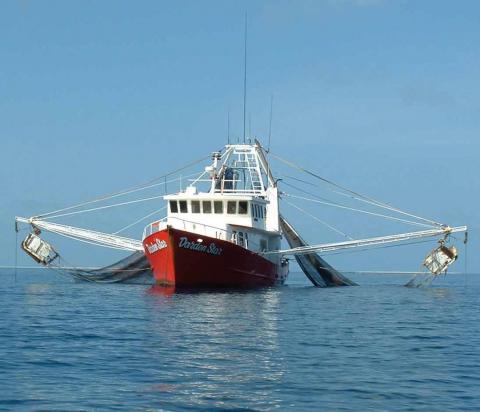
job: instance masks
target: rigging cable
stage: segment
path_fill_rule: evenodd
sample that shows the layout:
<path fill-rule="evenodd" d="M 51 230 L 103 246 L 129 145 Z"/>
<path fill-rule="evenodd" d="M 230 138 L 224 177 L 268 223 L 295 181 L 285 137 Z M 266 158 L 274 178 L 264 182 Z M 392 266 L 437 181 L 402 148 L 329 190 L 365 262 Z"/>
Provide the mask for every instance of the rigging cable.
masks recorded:
<path fill-rule="evenodd" d="M 132 223 L 122 228 L 115 232 L 113 232 L 114 235 L 118 234 L 131 227 L 150 217 L 155 214 L 160 212 L 164 210 L 168 206 L 165 206 L 161 208 L 152 212 Z"/>
<path fill-rule="evenodd" d="M 196 160 L 184 166 L 173 171 L 163 175 L 155 178 L 143 184 L 138 185 L 116 192 L 106 195 L 95 198 L 91 200 L 67 207 L 55 210 L 56 211 L 47 212 L 34 216 L 37 218 L 47 217 L 54 214 L 77 208 L 109 199 L 120 196 L 132 193 L 152 187 L 163 183 L 154 184 L 154 183 L 171 175 L 175 174 L 199 163 L 205 160 L 210 158 L 210 155 Z"/>
<path fill-rule="evenodd" d="M 293 163 L 278 156 L 274 154 L 271 154 L 272 157 L 289 166 L 296 169 L 301 171 L 322 181 L 328 184 L 351 194 L 355 196 L 358 200 L 362 199 L 375 205 L 375 206 L 383 208 L 421 220 L 440 227 L 444 227 L 444 225 L 438 222 L 415 215 L 401 210 L 391 205 L 379 201 L 372 198 L 351 190 L 336 183 L 320 176 L 317 174 Z"/>
<path fill-rule="evenodd" d="M 157 195 L 159 196 L 155 196 L 147 198 L 133 200 L 110 205 L 102 206 L 94 208 L 76 211 L 50 216 L 47 218 L 51 219 L 55 218 L 69 216 L 84 213 L 100 210 L 116 207 L 132 204 L 163 198 L 165 196 L 163 195 Z M 35 217 L 33 221 L 38 220 Z"/>
<path fill-rule="evenodd" d="M 281 200 L 286 203 L 315 220 L 333 231 L 337 233 L 350 240 L 354 240 L 354 238 L 350 237 L 350 236 L 331 225 L 315 216 L 311 214 L 305 210 L 294 204 L 284 199 Z"/>
<path fill-rule="evenodd" d="M 94 208 L 88 209 L 84 209 L 77 211 L 61 214 L 45 216 L 48 218 L 54 218 L 79 214 L 99 210 L 120 206 L 152 200 L 164 197 L 164 195 L 157 196 L 141 199 L 113 204 L 109 205 L 101 206 Z M 181 177 L 165 182 L 166 183 L 169 183 L 177 181 L 181 179 Z M 187 177 L 198 176 L 198 172 L 193 174 L 187 175 Z M 34 216 L 32 220 L 38 220 L 38 218 L 43 216 Z M 164 183 L 158 183 L 149 187 L 160 185 Z"/>
<path fill-rule="evenodd" d="M 284 196 L 291 197 L 303 200 L 309 201 L 343 209 L 357 212 L 392 220 L 410 224 L 417 226 L 419 226 L 431 228 L 433 226 L 408 220 L 391 216 L 355 208 L 333 202 L 313 199 L 295 195 L 290 194 L 285 192 L 280 192 Z"/>
<path fill-rule="evenodd" d="M 465 254 L 464 265 L 465 279 L 464 282 L 466 287 L 467 285 L 467 271 L 468 253 L 468 232 L 465 232 L 464 239 L 463 243 L 464 243 Z"/>
<path fill-rule="evenodd" d="M 14 282 L 16 285 L 17 281 L 17 277 L 18 257 L 18 231 L 19 233 L 18 227 L 18 223 L 19 222 L 15 221 L 15 247 L 14 262 L 15 266 L 14 275 Z"/>

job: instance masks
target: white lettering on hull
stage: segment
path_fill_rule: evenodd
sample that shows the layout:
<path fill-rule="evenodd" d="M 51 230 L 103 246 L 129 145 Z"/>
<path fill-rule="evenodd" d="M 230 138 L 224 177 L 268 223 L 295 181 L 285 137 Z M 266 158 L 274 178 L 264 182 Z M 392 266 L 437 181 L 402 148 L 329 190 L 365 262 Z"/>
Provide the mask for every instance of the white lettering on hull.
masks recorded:
<path fill-rule="evenodd" d="M 147 249 L 150 254 L 152 254 L 160 250 L 167 248 L 167 242 L 164 240 L 156 239 L 154 243 L 150 244 L 146 244 Z"/>
<path fill-rule="evenodd" d="M 222 254 L 222 248 L 218 247 L 214 243 L 210 243 L 208 246 L 201 243 L 190 241 L 185 237 L 181 237 L 178 246 L 181 248 L 187 249 L 200 252 L 218 256 Z"/>

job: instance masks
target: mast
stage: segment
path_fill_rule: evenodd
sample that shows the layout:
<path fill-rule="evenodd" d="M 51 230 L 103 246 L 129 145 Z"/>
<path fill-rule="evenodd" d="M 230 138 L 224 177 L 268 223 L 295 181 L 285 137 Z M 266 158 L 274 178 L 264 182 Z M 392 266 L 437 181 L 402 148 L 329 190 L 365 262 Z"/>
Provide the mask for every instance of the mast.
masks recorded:
<path fill-rule="evenodd" d="M 246 141 L 246 98 L 247 76 L 247 13 L 245 13 L 245 19 L 244 42 L 244 74 L 243 107 L 243 142 L 245 145 Z"/>

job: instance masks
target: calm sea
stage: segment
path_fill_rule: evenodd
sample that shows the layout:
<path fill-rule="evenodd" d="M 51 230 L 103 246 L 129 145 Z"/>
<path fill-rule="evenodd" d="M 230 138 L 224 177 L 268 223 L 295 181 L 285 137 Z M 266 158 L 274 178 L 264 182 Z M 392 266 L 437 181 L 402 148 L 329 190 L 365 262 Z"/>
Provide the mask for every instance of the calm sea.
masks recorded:
<path fill-rule="evenodd" d="M 288 286 L 252 292 L 184 293 L 168 296 L 151 292 L 146 285 L 101 285 L 78 283 L 48 273 L 20 271 L 15 281 L 12 273 L 1 273 L 0 300 L 0 410 L 99 411 L 215 410 L 452 411 L 480 411 L 480 276 L 451 275 L 422 290 L 402 287 L 409 277 L 384 275 L 358 275 L 353 278 L 363 286 L 329 289 L 311 288 L 300 274 L 293 274 Z"/>

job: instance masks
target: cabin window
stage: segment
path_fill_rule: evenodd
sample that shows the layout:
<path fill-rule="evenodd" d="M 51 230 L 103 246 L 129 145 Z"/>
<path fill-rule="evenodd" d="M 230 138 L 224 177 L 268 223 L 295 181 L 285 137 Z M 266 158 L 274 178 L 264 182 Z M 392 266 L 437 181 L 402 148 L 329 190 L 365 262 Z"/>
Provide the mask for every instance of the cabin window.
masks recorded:
<path fill-rule="evenodd" d="M 238 213 L 241 214 L 248 214 L 248 202 L 246 201 L 239 201 L 238 206 Z"/>
<path fill-rule="evenodd" d="M 179 200 L 179 204 L 180 212 L 183 213 L 188 213 L 187 202 L 188 201 L 182 200 L 180 202 Z"/>
<path fill-rule="evenodd" d="M 237 231 L 233 231 L 232 233 L 231 240 L 233 243 L 237 243 Z"/>
<path fill-rule="evenodd" d="M 203 201 L 202 204 L 203 209 L 203 213 L 209 214 L 212 213 L 212 206 L 211 201 Z"/>
<path fill-rule="evenodd" d="M 222 214 L 223 212 L 223 202 L 221 201 L 214 201 L 214 213 L 217 214 Z"/>
<path fill-rule="evenodd" d="M 264 219 L 264 213 L 263 213 L 264 211 L 263 206 L 259 206 L 260 214 L 261 219 Z"/>
<path fill-rule="evenodd" d="M 227 204 L 227 214 L 236 214 L 236 208 L 237 202 L 235 201 L 228 201 Z"/>
<path fill-rule="evenodd" d="M 242 232 L 238 232 L 238 245 L 243 246 L 244 246 L 244 233 Z"/>
<path fill-rule="evenodd" d="M 260 239 L 260 251 L 267 251 L 267 240 L 265 239 Z"/>
<path fill-rule="evenodd" d="M 170 212 L 173 213 L 178 213 L 178 204 L 176 200 L 170 200 L 169 205 L 170 203 Z"/>
<path fill-rule="evenodd" d="M 192 201 L 191 203 L 191 207 L 192 213 L 200 213 L 200 201 Z"/>
<path fill-rule="evenodd" d="M 263 206 L 263 213 L 264 211 L 263 217 L 266 218 L 266 214 L 267 216 L 266 211 L 266 206 Z"/>

